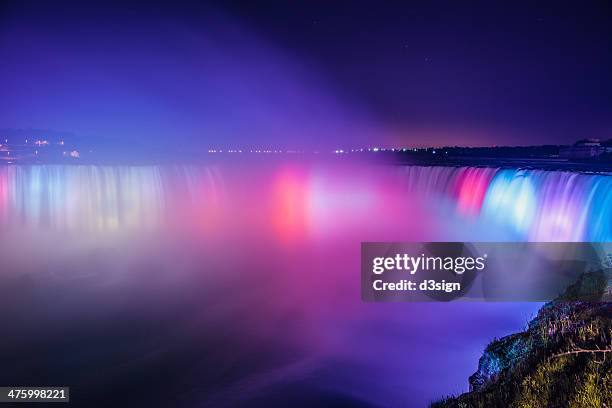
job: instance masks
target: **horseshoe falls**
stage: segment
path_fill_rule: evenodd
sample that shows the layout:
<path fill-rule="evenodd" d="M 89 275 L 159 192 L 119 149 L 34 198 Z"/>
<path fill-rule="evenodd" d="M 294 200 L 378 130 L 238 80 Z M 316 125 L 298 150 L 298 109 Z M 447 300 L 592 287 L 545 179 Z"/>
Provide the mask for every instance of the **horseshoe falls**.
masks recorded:
<path fill-rule="evenodd" d="M 311 230 L 331 220 L 328 230 L 337 231 L 349 225 L 378 217 L 385 223 L 401 225 L 404 218 L 416 218 L 439 203 L 445 203 L 444 209 L 436 208 L 435 217 L 448 217 L 499 231 L 514 239 L 534 241 L 608 241 L 612 239 L 612 177 L 607 174 L 585 174 L 561 171 L 475 167 L 431 167 L 411 166 L 361 171 L 347 167 L 319 168 L 309 165 L 286 167 L 281 166 L 251 171 L 248 179 L 238 176 L 236 168 L 196 166 L 33 166 L 0 166 L 0 226 L 84 231 L 106 231 L 165 228 L 180 225 L 196 229 L 202 226 L 201 219 L 212 215 L 235 219 L 232 225 L 262 216 L 270 220 L 270 225 L 282 224 Z M 239 205 L 241 199 L 251 201 L 250 212 Z M 405 200 L 412 204 L 405 208 L 396 204 Z"/>
<path fill-rule="evenodd" d="M 334 393 L 391 407 L 401 400 L 410 406 L 416 395 L 423 401 L 438 398 L 441 390 L 463 390 L 485 343 L 522 327 L 539 307 L 536 303 L 461 302 L 368 304 L 360 299 L 360 243 L 380 241 L 609 241 L 612 237 L 612 182 L 609 175 L 504 168 L 366 165 L 277 161 L 262 163 L 221 163 L 217 165 L 117 166 L 0 165 L 0 300 L 8 317 L 7 328 L 49 315 L 44 334 L 38 326 L 3 340 L 29 352 L 46 349 L 28 346 L 41 338 L 56 349 L 74 350 L 76 340 L 84 351 L 77 359 L 54 359 L 44 368 L 47 376 L 68 373 L 66 382 L 78 389 L 89 389 L 92 364 L 102 367 L 94 374 L 109 384 L 124 384 L 158 370 L 166 370 L 169 361 L 181 361 L 167 380 L 186 391 L 192 405 L 215 406 L 218 400 L 243 397 L 245 384 L 252 395 L 297 385 L 309 389 L 332 389 Z M 229 385 L 220 386 L 210 374 L 211 367 L 227 374 Z M 258 363 L 252 356 L 265 356 Z"/>

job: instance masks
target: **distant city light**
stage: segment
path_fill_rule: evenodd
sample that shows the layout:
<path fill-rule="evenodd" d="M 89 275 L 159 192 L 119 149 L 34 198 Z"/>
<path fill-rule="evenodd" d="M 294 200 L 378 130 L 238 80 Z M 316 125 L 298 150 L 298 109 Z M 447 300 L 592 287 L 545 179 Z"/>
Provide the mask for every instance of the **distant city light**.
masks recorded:
<path fill-rule="evenodd" d="M 379 152 L 388 153 L 425 152 L 434 155 L 442 154 L 447 155 L 449 154 L 449 150 L 439 150 L 442 148 L 426 147 L 422 147 L 418 148 L 414 147 L 368 147 L 338 148 L 327 152 L 329 153 L 338 155 L 341 154 L 347 154 L 363 152 Z M 207 153 L 224 153 L 229 154 L 240 153 L 263 154 L 318 154 L 322 152 L 314 150 L 309 151 L 288 149 L 289 150 L 267 148 L 269 149 L 262 149 L 246 150 L 235 148 L 226 149 L 208 149 Z M 45 140 L 39 140 L 35 142 L 38 145 L 46 145 L 50 143 Z"/>

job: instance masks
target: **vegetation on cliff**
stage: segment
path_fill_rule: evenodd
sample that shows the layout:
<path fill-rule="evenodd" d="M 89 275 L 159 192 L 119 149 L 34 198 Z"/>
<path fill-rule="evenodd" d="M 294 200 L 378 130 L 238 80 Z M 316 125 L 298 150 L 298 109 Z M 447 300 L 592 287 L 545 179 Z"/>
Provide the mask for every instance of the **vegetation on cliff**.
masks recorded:
<path fill-rule="evenodd" d="M 610 297 L 610 272 L 600 271 L 586 273 L 560 297 L 542 307 L 535 318 L 530 321 L 526 330 L 494 341 L 488 345 L 480 359 L 478 369 L 470 378 L 470 391 L 457 397 L 450 397 L 431 405 L 435 408 L 510 407 L 532 408 L 541 407 L 612 407 L 612 305 Z"/>

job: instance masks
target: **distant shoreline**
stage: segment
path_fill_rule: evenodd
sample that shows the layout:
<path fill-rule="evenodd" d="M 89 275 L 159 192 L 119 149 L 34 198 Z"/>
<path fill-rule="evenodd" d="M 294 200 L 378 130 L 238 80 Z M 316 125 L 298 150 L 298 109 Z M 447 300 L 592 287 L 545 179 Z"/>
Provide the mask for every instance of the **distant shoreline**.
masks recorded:
<path fill-rule="evenodd" d="M 486 167 L 554 171 L 564 171 L 591 174 L 612 175 L 612 163 L 606 162 L 582 162 L 548 158 L 508 158 L 486 157 L 455 157 L 431 158 L 417 157 L 394 154 L 381 154 L 376 157 L 359 157 L 354 159 L 348 155 L 341 157 L 330 154 L 312 155 L 314 154 L 260 156 L 246 153 L 237 155 L 223 154 L 212 157 L 192 158 L 179 161 L 174 158 L 163 160 L 89 160 L 85 159 L 65 161 L 26 161 L 12 162 L 0 160 L 0 167 L 17 166 L 55 165 L 68 166 L 141 166 L 168 165 L 206 165 L 246 163 L 261 164 L 270 164 L 278 162 L 317 162 L 346 164 L 350 163 L 359 164 L 379 164 L 403 166 L 416 166 L 465 167 Z"/>

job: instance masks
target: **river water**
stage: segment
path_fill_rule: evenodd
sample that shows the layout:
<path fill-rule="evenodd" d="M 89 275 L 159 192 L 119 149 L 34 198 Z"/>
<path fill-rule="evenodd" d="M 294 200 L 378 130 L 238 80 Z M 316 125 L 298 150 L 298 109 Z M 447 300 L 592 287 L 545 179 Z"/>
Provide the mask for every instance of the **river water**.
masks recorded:
<path fill-rule="evenodd" d="M 612 182 L 609 176 L 533 170 L 457 167 L 430 167 L 279 161 L 188 166 L 0 166 L 0 305 L 3 315 L 0 383 L 7 385 L 70 385 L 72 401 L 90 406 L 223 406 L 290 405 L 423 406 L 446 395 L 466 391 L 468 377 L 475 369 L 482 349 L 492 339 L 522 329 L 541 305 L 536 303 L 363 303 L 360 298 L 360 241 L 609 241 L 612 237 Z"/>

